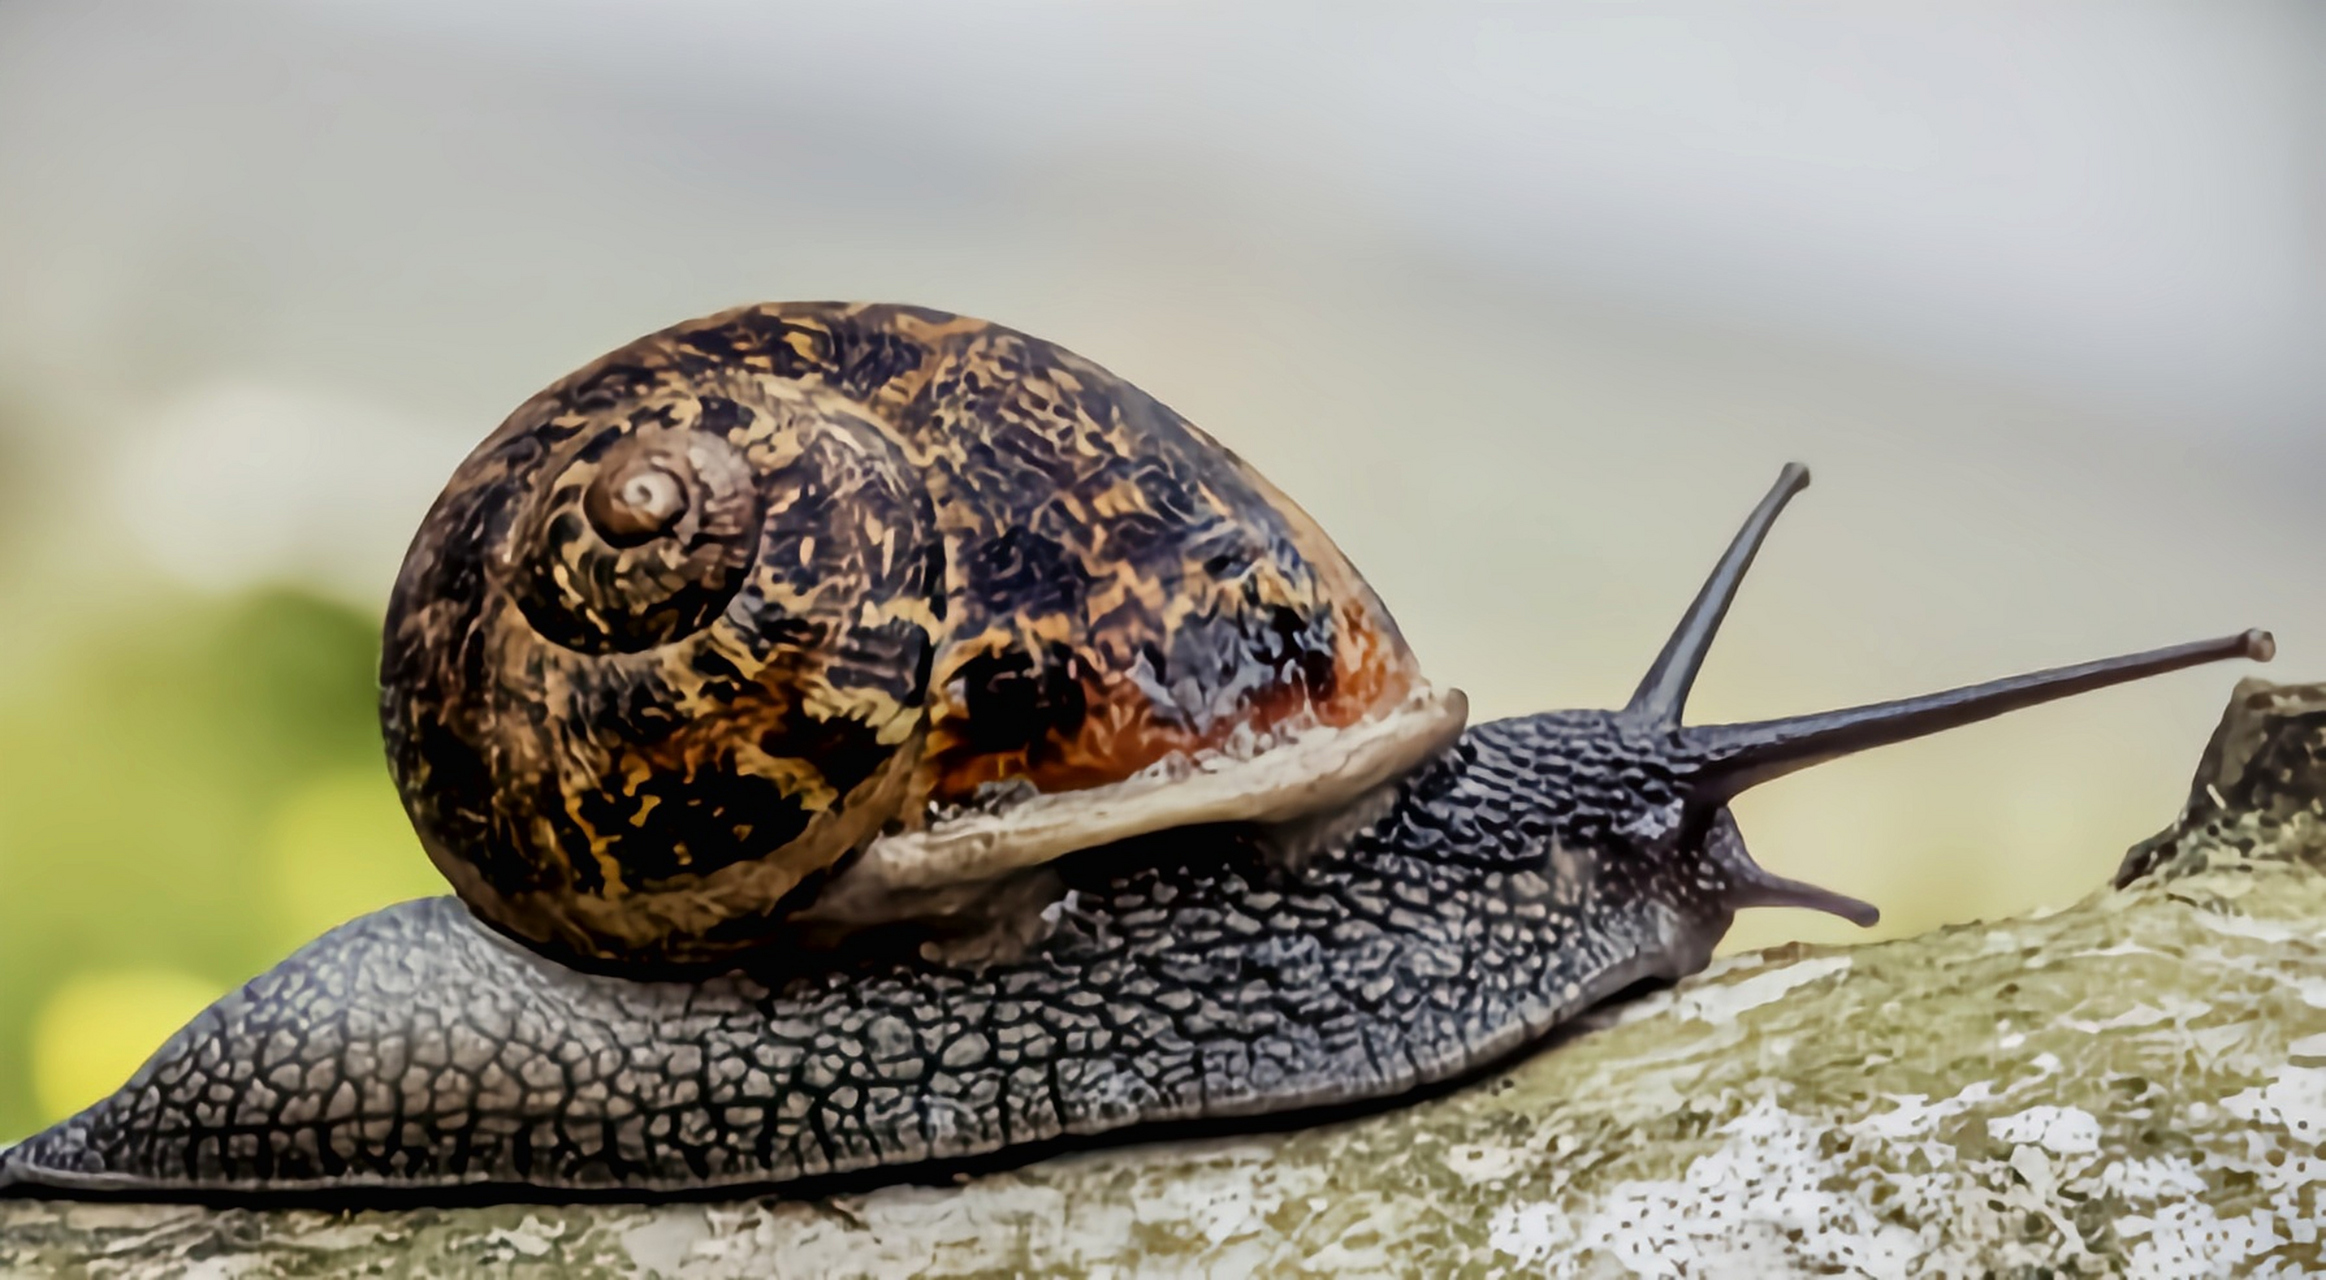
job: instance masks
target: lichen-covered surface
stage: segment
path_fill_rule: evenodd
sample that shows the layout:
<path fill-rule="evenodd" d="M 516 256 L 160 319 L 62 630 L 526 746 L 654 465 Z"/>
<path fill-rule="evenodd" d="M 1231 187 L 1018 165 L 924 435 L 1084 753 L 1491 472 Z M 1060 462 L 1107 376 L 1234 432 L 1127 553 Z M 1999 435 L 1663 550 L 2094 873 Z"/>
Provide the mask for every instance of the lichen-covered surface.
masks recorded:
<path fill-rule="evenodd" d="M 2251 858 L 2301 861 L 2326 870 L 2326 684 L 2284 685 L 2249 678 L 2236 687 L 2220 723 L 2204 751 L 2182 814 L 2170 828 L 2130 849 L 2119 870 L 2116 883 L 2125 885 L 2145 875 L 2184 875 Z"/>
<path fill-rule="evenodd" d="M 1797 1271 L 1908 1275 L 2075 1273 L 2140 1275 L 2303 1274 L 2325 1268 L 2326 1140 L 2326 876 L 2296 863 L 2253 862 L 2100 895 L 2069 911 L 1849 950 L 1798 950 L 1744 957 L 1625 1010 L 1619 1021 L 1443 1100 L 1306 1132 L 1074 1156 L 950 1188 L 902 1188 L 814 1203 L 496 1208 L 335 1214 L 31 1202 L 0 1205 L 0 1270 L 42 1275 L 573 1274 L 694 1276 L 976 1274 L 1729 1274 Z"/>

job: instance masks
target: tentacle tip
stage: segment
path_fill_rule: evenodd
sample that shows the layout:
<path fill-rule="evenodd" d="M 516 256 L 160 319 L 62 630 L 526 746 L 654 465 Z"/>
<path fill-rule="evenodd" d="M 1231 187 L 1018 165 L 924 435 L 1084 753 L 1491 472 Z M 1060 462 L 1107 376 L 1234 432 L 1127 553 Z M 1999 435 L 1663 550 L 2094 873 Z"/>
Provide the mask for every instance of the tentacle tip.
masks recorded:
<path fill-rule="evenodd" d="M 2276 643 L 2273 634 L 2265 629 L 2254 628 L 2243 632 L 2244 657 L 2257 662 L 2270 662 L 2276 654 Z"/>
<path fill-rule="evenodd" d="M 1789 495 L 1798 493 L 1811 486 L 1812 474 L 1808 465 L 1798 461 L 1786 463 L 1781 472 L 1779 486 Z"/>
<path fill-rule="evenodd" d="M 1790 906 L 1821 912 L 1841 918 L 1860 928 L 1872 928 L 1881 921 L 1881 912 L 1874 904 L 1837 893 L 1820 889 L 1790 899 L 1773 902 L 1767 905 Z"/>
<path fill-rule="evenodd" d="M 1879 923 L 1882 914 L 1874 904 L 1805 882 L 1775 875 L 1755 866 L 1731 889 L 1730 904 L 1736 907 L 1765 907 L 1806 909 L 1836 916 L 1863 928 L 1870 928 Z"/>

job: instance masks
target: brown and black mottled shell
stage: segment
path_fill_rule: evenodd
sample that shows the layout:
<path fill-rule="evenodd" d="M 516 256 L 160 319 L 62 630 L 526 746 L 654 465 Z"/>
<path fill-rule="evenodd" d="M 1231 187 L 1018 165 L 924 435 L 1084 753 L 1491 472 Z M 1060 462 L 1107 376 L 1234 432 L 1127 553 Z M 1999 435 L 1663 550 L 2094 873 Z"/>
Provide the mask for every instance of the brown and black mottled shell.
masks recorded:
<path fill-rule="evenodd" d="M 765 941 L 830 879 L 836 863 L 881 893 L 976 880 L 1064 852 L 1187 821 L 1292 819 L 1396 776 L 1459 731 L 1460 696 L 1428 687 L 1385 609 L 1316 525 L 1240 460 L 1149 396 L 1061 347 L 981 321 L 908 307 L 813 303 L 752 306 L 676 326 L 618 350 L 527 401 L 464 462 L 422 526 L 399 576 L 386 620 L 382 706 L 393 773 L 429 853 L 476 912 L 525 941 L 568 959 L 652 963 L 707 961 Z"/>

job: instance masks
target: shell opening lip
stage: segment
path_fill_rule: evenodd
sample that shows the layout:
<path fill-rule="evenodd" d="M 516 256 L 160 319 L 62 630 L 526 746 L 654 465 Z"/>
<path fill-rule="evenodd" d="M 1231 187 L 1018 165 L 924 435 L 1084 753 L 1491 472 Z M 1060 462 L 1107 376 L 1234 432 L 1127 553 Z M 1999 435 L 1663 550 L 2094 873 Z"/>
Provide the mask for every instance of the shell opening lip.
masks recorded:
<path fill-rule="evenodd" d="M 961 807 L 926 829 L 886 835 L 874 841 L 803 916 L 860 923 L 896 918 L 903 895 L 996 882 L 999 878 L 1072 852 L 1171 827 L 1219 822 L 1277 823 L 1295 820 L 1394 780 L 1451 744 L 1466 723 L 1468 702 L 1460 690 L 1422 682 L 1405 700 L 1376 719 L 1344 728 L 1313 724 L 1194 758 L 1174 757 L 1106 787 L 1043 794 L 1014 791 L 997 797 L 996 812 Z"/>

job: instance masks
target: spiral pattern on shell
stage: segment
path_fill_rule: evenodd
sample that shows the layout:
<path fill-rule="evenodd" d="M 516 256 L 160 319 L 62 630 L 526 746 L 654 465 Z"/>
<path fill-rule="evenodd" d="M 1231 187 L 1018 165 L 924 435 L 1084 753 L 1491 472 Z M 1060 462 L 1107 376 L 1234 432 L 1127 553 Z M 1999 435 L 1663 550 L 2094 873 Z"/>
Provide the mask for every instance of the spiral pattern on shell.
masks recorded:
<path fill-rule="evenodd" d="M 683 428 L 637 422 L 601 430 L 579 450 L 528 520 L 515 548 L 524 578 L 516 600 L 537 632 L 562 647 L 593 654 L 641 651 L 697 632 L 713 621 L 743 585 L 760 542 L 761 498 L 748 467 L 726 434 L 704 429 L 706 419 L 750 418 L 749 411 L 719 399 L 688 405 L 695 425 Z"/>

